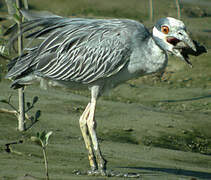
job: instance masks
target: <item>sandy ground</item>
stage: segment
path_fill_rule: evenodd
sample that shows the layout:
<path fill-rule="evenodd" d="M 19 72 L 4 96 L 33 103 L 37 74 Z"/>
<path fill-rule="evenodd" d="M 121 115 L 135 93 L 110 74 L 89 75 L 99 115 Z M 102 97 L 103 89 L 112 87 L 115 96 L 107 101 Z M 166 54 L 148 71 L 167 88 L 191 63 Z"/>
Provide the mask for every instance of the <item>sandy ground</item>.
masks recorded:
<path fill-rule="evenodd" d="M 208 89 L 187 89 L 181 88 L 176 91 L 163 88 L 143 86 L 142 90 L 143 98 L 142 96 L 143 103 L 127 103 L 100 99 L 97 106 L 96 119 L 98 123 L 98 132 L 101 143 L 103 153 L 108 162 L 108 169 L 124 173 L 136 173 L 141 174 L 141 180 L 211 180 L 211 156 L 199 153 L 192 152 L 159 147 L 144 143 L 144 139 L 148 138 L 147 140 L 159 138 L 164 134 L 172 137 L 196 129 L 209 139 L 211 126 L 210 119 L 211 111 L 202 112 L 202 110 L 196 111 L 180 111 L 166 110 L 150 102 L 157 102 L 156 95 L 161 99 L 166 100 L 166 93 L 168 93 L 168 100 L 176 99 L 182 101 L 195 97 L 200 105 L 201 99 L 207 102 L 211 102 Z M 38 109 L 42 110 L 40 121 L 23 134 L 16 131 L 17 121 L 15 117 L 11 115 L 0 113 L 1 128 L 0 129 L 0 170 L 0 176 L 2 180 L 13 179 L 40 179 L 44 178 L 44 166 L 41 151 L 38 147 L 30 141 L 30 137 L 43 130 L 50 131 L 54 131 L 48 147 L 49 169 L 51 179 L 72 179 L 107 179 L 107 177 L 97 177 L 82 175 L 77 176 L 72 171 L 77 170 L 84 172 L 89 169 L 86 150 L 79 130 L 78 119 L 90 98 L 73 94 L 64 90 L 58 89 L 52 89 L 47 91 L 41 90 L 35 86 L 30 86 L 26 91 L 29 102 L 35 94 L 39 96 L 39 100 L 35 106 L 32 114 Z M 0 98 L 5 99 L 12 92 L 13 94 L 12 103 L 17 104 L 17 98 L 16 91 L 10 90 L 8 82 L 3 82 L 1 85 L 1 91 Z M 5 152 L 5 144 L 11 142 L 20 140 L 21 138 L 25 143 L 11 146 L 13 153 L 9 153 Z M 130 87 L 126 84 L 118 88 L 125 92 Z M 130 178 L 113 177 L 109 179 L 128 179 Z M 153 90 L 157 94 L 149 97 Z M 0 103 L 0 107 L 8 107 Z M 162 103 L 160 99 L 158 103 Z M 24 177 L 27 173 L 29 175 Z"/>

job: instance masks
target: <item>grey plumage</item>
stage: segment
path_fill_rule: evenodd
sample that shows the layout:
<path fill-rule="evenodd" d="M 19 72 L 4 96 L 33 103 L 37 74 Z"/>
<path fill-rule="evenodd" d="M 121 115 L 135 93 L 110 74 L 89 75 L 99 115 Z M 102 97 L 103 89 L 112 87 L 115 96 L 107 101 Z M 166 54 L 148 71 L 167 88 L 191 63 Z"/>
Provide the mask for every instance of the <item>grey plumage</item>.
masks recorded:
<path fill-rule="evenodd" d="M 39 41 L 30 49 L 26 49 L 25 54 L 12 60 L 8 67 L 9 71 L 6 77 L 14 80 L 12 84 L 13 89 L 29 84 L 37 79 L 44 78 L 51 80 L 59 84 L 66 85 L 72 88 L 85 86 L 89 88 L 91 92 L 91 100 L 79 120 L 82 133 L 89 156 L 90 165 L 93 172 L 98 171 L 104 176 L 106 173 L 106 162 L 101 153 L 95 130 L 96 127 L 94 117 L 97 98 L 107 89 L 114 87 L 120 83 L 137 77 L 161 71 L 167 66 L 168 58 L 168 54 L 173 54 L 190 64 L 188 55 L 198 55 L 204 52 L 197 43 L 193 42 L 187 34 L 185 26 L 183 22 L 172 18 L 163 18 L 154 26 L 152 34 L 146 29 L 144 25 L 134 20 L 112 19 L 103 19 L 65 18 L 50 14 L 31 14 L 24 11 L 22 14 L 30 20 L 22 24 L 22 32 L 31 44 L 36 38 Z M 13 42 L 17 36 L 12 39 Z"/>
<path fill-rule="evenodd" d="M 40 29 L 27 35 L 26 37 L 34 39 L 49 34 L 38 47 L 29 52 L 21 58 L 13 60 L 11 64 L 17 63 L 11 68 L 9 68 L 9 73 L 7 74 L 7 78 L 24 76 L 32 72 L 36 75 L 57 80 L 68 81 L 73 81 L 87 84 L 95 81 L 101 78 L 105 78 L 113 75 L 120 71 L 129 61 L 130 56 L 132 52 L 132 39 L 130 39 L 137 27 L 144 32 L 144 37 L 150 34 L 141 24 L 131 20 L 101 20 L 83 19 L 77 18 L 73 19 L 58 17 L 50 17 L 48 18 L 37 19 L 23 23 L 22 28 L 24 33 L 41 25 L 41 31 Z"/>

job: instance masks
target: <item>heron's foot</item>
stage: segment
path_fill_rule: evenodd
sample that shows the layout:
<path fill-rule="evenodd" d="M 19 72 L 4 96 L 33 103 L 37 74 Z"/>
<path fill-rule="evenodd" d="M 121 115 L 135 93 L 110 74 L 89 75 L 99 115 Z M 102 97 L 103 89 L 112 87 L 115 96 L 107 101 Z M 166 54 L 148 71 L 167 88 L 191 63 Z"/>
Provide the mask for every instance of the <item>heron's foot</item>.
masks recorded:
<path fill-rule="evenodd" d="M 96 176 L 100 176 L 115 177 L 131 178 L 140 178 L 142 177 L 141 174 L 137 173 L 126 173 L 118 172 L 110 170 L 104 170 L 106 171 L 98 170 L 90 170 L 87 172 L 82 172 L 79 170 L 74 170 L 73 173 L 77 175 L 83 175 Z"/>
<path fill-rule="evenodd" d="M 98 170 L 102 176 L 107 176 L 106 166 L 107 162 L 106 158 L 105 160 L 101 155 L 99 159 L 99 157 L 97 158 L 98 164 Z"/>
<path fill-rule="evenodd" d="M 98 167 L 95 156 L 89 156 L 89 160 L 91 169 L 90 171 L 94 171 L 93 172 L 97 170 L 98 168 Z"/>
<path fill-rule="evenodd" d="M 88 175 L 97 176 L 102 176 L 113 177 L 117 177 L 132 178 L 141 178 L 141 174 L 137 173 L 126 173 L 118 172 L 110 170 L 97 170 L 93 171 L 88 171 Z"/>
<path fill-rule="evenodd" d="M 107 172 L 107 176 L 110 177 L 116 177 L 131 178 L 141 178 L 142 177 L 141 174 L 137 173 L 125 173 L 113 171 L 105 171 Z"/>
<path fill-rule="evenodd" d="M 99 169 L 95 170 L 89 170 L 87 173 L 87 175 L 96 176 L 107 176 L 107 175 L 106 171 L 102 170 L 97 170 Z"/>

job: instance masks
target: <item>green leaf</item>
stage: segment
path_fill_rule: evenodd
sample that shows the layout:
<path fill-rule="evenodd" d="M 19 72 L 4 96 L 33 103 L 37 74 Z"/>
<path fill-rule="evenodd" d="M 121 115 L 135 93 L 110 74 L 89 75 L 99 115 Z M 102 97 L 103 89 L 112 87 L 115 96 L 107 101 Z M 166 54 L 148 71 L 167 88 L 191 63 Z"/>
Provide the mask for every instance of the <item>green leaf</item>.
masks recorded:
<path fill-rule="evenodd" d="M 45 140 L 45 136 L 46 134 L 45 129 L 40 135 L 40 139 L 43 143 Z M 44 144 L 45 144 L 45 143 L 44 142 Z"/>
<path fill-rule="evenodd" d="M 36 144 L 42 147 L 42 144 L 39 138 L 35 136 L 32 136 L 31 139 L 31 141 L 35 142 Z"/>
<path fill-rule="evenodd" d="M 0 102 L 8 104 L 8 101 L 6 100 L 0 100 Z"/>
<path fill-rule="evenodd" d="M 26 103 L 27 107 L 28 108 L 32 107 L 31 106 L 30 102 L 28 102 Z"/>
<path fill-rule="evenodd" d="M 17 5 L 17 3 L 14 3 L 13 5 L 17 15 L 20 17 L 21 17 L 20 10 Z"/>
<path fill-rule="evenodd" d="M 14 14 L 13 17 L 14 21 L 18 24 L 21 22 L 21 17 L 16 14 Z"/>
<path fill-rule="evenodd" d="M 40 134 L 41 133 L 37 132 L 36 137 L 40 139 Z"/>
<path fill-rule="evenodd" d="M 35 144 L 37 144 L 43 148 L 45 148 L 48 144 L 49 137 L 51 136 L 53 132 L 51 131 L 47 133 L 46 133 L 45 129 L 44 131 L 40 133 L 38 131 L 36 136 L 32 136 L 31 139 L 33 141 L 37 143 Z"/>
<path fill-rule="evenodd" d="M 41 111 L 39 110 L 37 110 L 35 114 L 35 118 L 36 122 L 41 115 Z"/>
<path fill-rule="evenodd" d="M 30 119 L 33 124 L 35 121 L 34 117 L 32 116 L 31 115 Z"/>
<path fill-rule="evenodd" d="M 38 100 L 39 99 L 38 96 L 35 96 L 33 99 L 33 104 L 32 102 L 33 106 Z"/>
<path fill-rule="evenodd" d="M 49 138 L 51 136 L 53 132 L 52 131 L 48 132 L 45 136 L 45 140 L 46 142 L 45 144 L 47 147 Z"/>

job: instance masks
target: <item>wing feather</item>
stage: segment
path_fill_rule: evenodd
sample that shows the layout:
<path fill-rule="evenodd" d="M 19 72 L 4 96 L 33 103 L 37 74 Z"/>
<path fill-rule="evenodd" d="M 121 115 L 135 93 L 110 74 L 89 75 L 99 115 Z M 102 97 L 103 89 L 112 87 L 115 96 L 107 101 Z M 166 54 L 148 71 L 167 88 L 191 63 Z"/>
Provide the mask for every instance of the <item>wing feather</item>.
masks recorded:
<path fill-rule="evenodd" d="M 42 76 L 56 80 L 80 82 L 86 84 L 93 82 L 99 79 L 108 77 L 113 75 L 120 71 L 128 62 L 131 54 L 131 35 L 133 29 L 129 27 L 132 26 L 137 22 L 129 20 L 99 20 L 76 18 L 72 19 L 59 17 L 49 17 L 51 18 L 37 19 L 23 23 L 23 34 L 41 25 L 41 29 L 28 34 L 27 37 L 35 38 L 35 39 L 41 36 L 45 36 L 41 43 L 26 57 L 23 57 L 24 69 L 20 69 L 21 61 L 16 63 L 12 69 L 13 73 L 9 72 L 9 76 L 18 76 L 25 73 L 27 69 L 31 68 L 33 72 Z M 33 60 L 29 61 L 31 57 Z"/>

